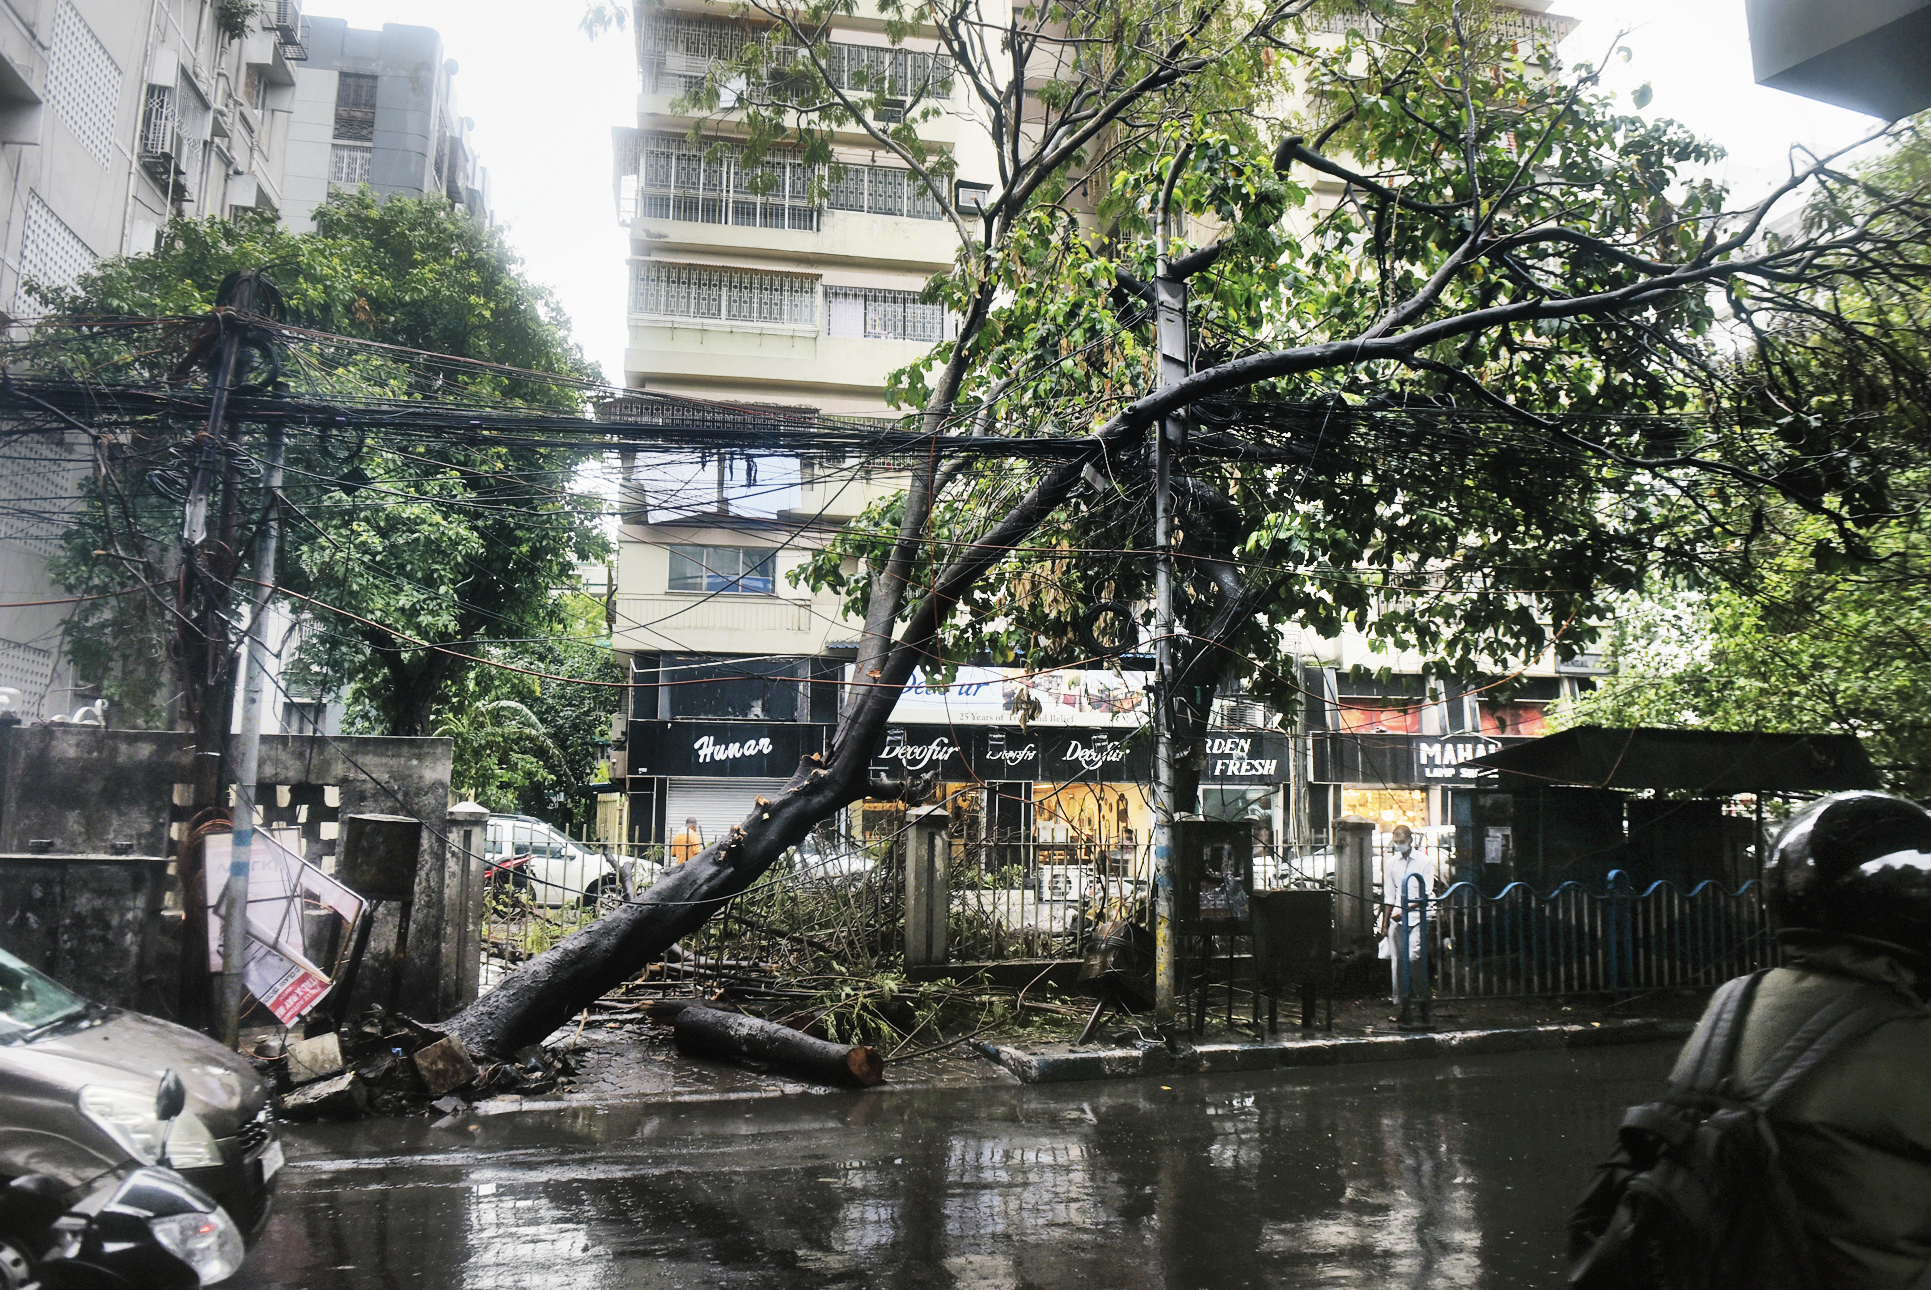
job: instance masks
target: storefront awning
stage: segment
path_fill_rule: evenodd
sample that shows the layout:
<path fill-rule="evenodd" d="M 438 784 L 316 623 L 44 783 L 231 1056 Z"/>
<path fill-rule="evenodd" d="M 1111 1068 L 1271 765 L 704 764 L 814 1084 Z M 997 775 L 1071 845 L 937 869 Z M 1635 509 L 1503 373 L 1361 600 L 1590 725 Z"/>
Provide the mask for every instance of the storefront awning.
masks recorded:
<path fill-rule="evenodd" d="M 1880 788 L 1880 778 L 1856 736 L 1835 734 L 1793 734 L 1580 726 L 1481 756 L 1465 763 L 1502 772 L 1502 786 L 1533 784 L 1567 785 L 1609 789 L 1678 791 L 1711 798 L 1759 792 L 1815 793 Z"/>

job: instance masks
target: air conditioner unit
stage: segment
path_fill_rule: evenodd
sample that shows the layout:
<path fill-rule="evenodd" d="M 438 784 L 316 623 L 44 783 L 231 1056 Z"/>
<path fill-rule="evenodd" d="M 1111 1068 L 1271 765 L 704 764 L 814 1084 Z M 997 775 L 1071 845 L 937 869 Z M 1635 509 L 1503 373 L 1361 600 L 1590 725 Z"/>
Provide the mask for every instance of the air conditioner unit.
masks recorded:
<path fill-rule="evenodd" d="M 300 0 L 274 0 L 271 27 L 281 36 L 284 43 L 297 43 L 301 40 L 302 12 Z"/>

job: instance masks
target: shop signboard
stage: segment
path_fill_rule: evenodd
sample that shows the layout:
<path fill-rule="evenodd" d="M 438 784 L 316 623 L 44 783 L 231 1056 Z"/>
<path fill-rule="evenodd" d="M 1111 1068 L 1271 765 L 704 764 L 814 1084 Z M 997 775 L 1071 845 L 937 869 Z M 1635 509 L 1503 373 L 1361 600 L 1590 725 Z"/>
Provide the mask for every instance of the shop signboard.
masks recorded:
<path fill-rule="evenodd" d="M 1014 726 L 1023 718 L 1029 730 L 1034 725 L 1133 729 L 1145 724 L 1150 673 L 1099 669 L 1054 669 L 1035 673 L 1016 668 L 958 666 L 950 681 L 916 670 L 893 710 L 892 721 L 909 725 Z"/>
<path fill-rule="evenodd" d="M 1495 780 L 1495 771 L 1463 764 L 1512 744 L 1530 742 L 1527 738 L 1473 734 L 1425 735 L 1354 732 L 1326 732 L 1315 738 L 1313 782 L 1404 787 L 1471 786 Z"/>
<path fill-rule="evenodd" d="M 1139 782 L 1151 775 L 1151 736 L 1145 729 L 1042 727 L 985 727 L 906 724 L 888 727 L 886 743 L 872 764 L 881 775 L 936 774 L 946 781 Z"/>
<path fill-rule="evenodd" d="M 1140 783 L 1151 780 L 1153 738 L 1150 728 L 1113 726 L 995 725 L 907 723 L 888 726 L 885 744 L 871 766 L 880 775 L 936 774 L 946 782 L 1002 781 Z M 632 776 L 769 778 L 790 776 L 802 755 L 826 752 L 834 728 L 826 724 L 707 721 L 632 721 L 626 754 Z M 1202 782 L 1281 783 L 1290 779 L 1291 738 L 1281 732 L 1212 730 L 1207 737 Z"/>
<path fill-rule="evenodd" d="M 706 721 L 632 721 L 626 751 L 631 775 L 674 776 L 702 776 L 726 778 L 783 778 L 792 775 L 804 754 L 825 752 L 832 729 L 829 725 L 806 723 Z"/>

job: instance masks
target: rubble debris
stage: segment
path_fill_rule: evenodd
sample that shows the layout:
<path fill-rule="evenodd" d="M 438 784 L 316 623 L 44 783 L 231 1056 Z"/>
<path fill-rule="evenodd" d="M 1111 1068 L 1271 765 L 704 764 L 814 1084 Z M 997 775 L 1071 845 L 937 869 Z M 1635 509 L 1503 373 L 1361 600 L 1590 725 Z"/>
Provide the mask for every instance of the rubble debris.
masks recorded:
<path fill-rule="evenodd" d="M 340 1073 L 345 1067 L 339 1036 L 333 1032 L 310 1039 L 291 1039 L 287 1044 L 287 1076 L 291 1085 L 299 1086 Z"/>
<path fill-rule="evenodd" d="M 441 1096 L 476 1079 L 478 1070 L 460 1039 L 453 1036 L 446 1036 L 414 1052 L 413 1057 L 415 1068 L 430 1095 Z"/>
<path fill-rule="evenodd" d="M 286 1095 L 282 1100 L 281 1115 L 291 1120 L 326 1119 L 355 1119 L 366 1113 L 369 1105 L 369 1087 L 355 1071 L 348 1071 L 336 1076 L 306 1085 Z"/>
<path fill-rule="evenodd" d="M 696 1004 L 679 1010 L 674 1023 L 677 1046 L 684 1054 L 766 1062 L 808 1076 L 821 1083 L 871 1086 L 882 1082 L 885 1063 L 874 1048 L 827 1042 L 774 1022 Z"/>

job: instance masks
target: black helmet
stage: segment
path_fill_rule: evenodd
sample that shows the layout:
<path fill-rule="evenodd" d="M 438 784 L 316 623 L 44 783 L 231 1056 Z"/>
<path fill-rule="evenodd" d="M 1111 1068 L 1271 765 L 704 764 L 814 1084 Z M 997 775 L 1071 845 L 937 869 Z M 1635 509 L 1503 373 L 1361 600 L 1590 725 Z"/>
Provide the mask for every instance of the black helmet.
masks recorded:
<path fill-rule="evenodd" d="M 1774 841 L 1764 872 L 1769 910 L 1780 930 L 1882 942 L 1920 956 L 1931 956 L 1931 813 L 1907 800 L 1878 792 L 1848 792 L 1832 795 L 1807 805 L 1787 822 Z"/>

